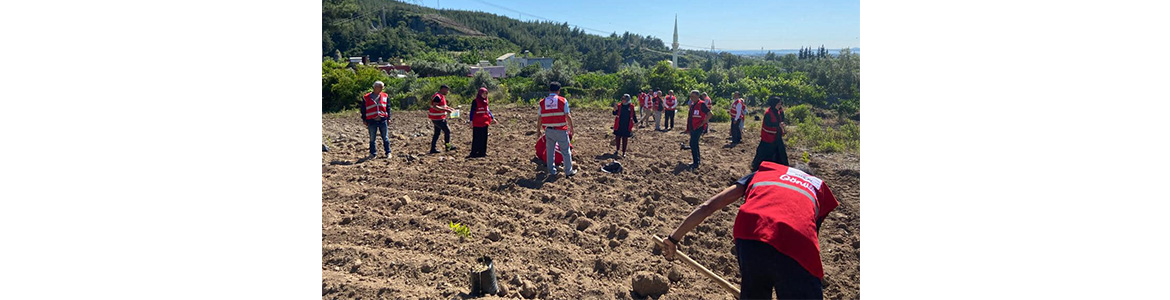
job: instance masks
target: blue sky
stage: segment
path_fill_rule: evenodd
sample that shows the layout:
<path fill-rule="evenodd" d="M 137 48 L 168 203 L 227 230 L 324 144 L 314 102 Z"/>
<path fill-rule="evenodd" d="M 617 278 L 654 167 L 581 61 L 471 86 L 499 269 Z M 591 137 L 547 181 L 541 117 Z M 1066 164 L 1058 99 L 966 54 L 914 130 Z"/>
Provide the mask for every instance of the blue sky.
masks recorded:
<path fill-rule="evenodd" d="M 529 21 L 545 18 L 607 33 L 615 32 L 619 34 L 626 31 L 660 38 L 670 47 L 674 18 L 678 13 L 680 47 L 688 49 L 700 48 L 709 49 L 713 39 L 717 50 L 795 49 L 804 46 L 824 46 L 830 49 L 860 47 L 860 0 L 832 1 L 669 1 L 659 0 L 641 1 L 633 0 L 559 1 L 535 0 L 404 0 L 409 3 L 421 4 L 425 6 L 488 12 Z M 594 31 L 586 31 L 595 34 L 602 34 Z"/>

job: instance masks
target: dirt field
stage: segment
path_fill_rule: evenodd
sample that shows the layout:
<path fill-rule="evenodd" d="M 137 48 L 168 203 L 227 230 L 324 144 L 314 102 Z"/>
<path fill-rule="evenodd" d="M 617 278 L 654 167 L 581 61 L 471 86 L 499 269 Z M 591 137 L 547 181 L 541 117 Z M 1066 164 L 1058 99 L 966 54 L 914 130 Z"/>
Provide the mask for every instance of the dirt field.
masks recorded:
<path fill-rule="evenodd" d="M 606 110 L 572 110 L 577 131 L 574 141 L 574 164 L 582 172 L 569 180 L 559 175 L 543 181 L 533 160 L 536 137 L 536 108 L 494 108 L 499 123 L 491 126 L 487 158 L 467 159 L 472 132 L 464 117 L 451 122 L 452 142 L 460 148 L 451 152 L 428 155 L 432 126 L 423 111 L 394 111 L 390 127 L 393 159 L 384 159 L 379 140 L 379 157 L 363 161 L 368 152 L 367 130 L 355 114 L 323 115 L 323 140 L 331 150 L 322 154 L 322 299 L 462 299 L 469 291 L 468 272 L 478 265 L 474 259 L 486 254 L 493 257 L 505 298 L 594 299 L 634 299 L 630 281 L 636 271 L 650 271 L 666 276 L 673 271 L 682 275 L 660 299 L 733 299 L 713 282 L 678 262 L 670 263 L 656 253 L 650 235 L 669 233 L 698 204 L 747 173 L 759 137 L 758 121 L 749 120 L 743 144 L 726 149 L 729 123 L 713 123 L 711 133 L 701 139 L 703 166 L 695 172 L 684 170 L 691 153 L 678 147 L 688 137 L 680 133 L 686 120 L 676 116 L 677 128 L 670 132 L 654 132 L 652 127 L 637 130 L 629 142 L 630 155 L 620 160 L 626 171 L 620 175 L 600 172 L 601 165 L 610 161 L 613 116 Z M 826 220 L 820 236 L 826 279 L 825 299 L 852 299 L 860 297 L 859 164 L 857 154 L 811 154 L 811 168 L 830 185 L 841 204 Z M 741 200 L 710 217 L 683 240 L 681 251 L 738 286 L 739 278 L 730 229 Z M 473 237 L 462 242 L 448 227 L 448 222 L 459 222 L 470 226 Z M 803 149 L 792 147 L 788 152 L 791 161 L 800 161 Z"/>

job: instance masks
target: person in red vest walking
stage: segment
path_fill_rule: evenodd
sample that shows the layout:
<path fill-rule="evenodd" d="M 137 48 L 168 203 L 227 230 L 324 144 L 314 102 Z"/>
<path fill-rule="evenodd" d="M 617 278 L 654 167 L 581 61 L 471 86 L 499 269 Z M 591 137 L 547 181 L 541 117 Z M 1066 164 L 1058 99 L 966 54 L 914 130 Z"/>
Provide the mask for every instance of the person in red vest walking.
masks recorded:
<path fill-rule="evenodd" d="M 382 81 L 376 81 L 373 85 L 373 92 L 362 95 L 363 103 L 362 118 L 368 129 L 369 135 L 369 158 L 376 157 L 376 137 L 380 134 L 387 159 L 392 157 L 390 150 L 390 144 L 388 136 L 388 123 L 390 116 L 390 112 L 387 101 L 389 95 L 382 92 L 384 85 Z"/>
<path fill-rule="evenodd" d="M 494 117 L 489 108 L 487 95 L 488 91 L 486 87 L 481 87 L 478 91 L 475 100 L 472 102 L 470 118 L 473 128 L 473 132 L 471 152 L 468 158 L 485 157 L 486 153 L 488 133 L 488 126 L 494 121 Z"/>
<path fill-rule="evenodd" d="M 729 114 L 731 117 L 730 136 L 732 144 L 738 144 L 742 142 L 742 133 L 744 126 L 744 117 L 746 113 L 746 107 L 740 93 L 737 91 L 733 93 L 733 97 L 731 101 L 731 106 L 729 110 Z"/>
<path fill-rule="evenodd" d="M 566 177 L 570 177 L 576 174 L 576 170 L 572 166 L 572 159 L 570 145 L 570 137 L 573 131 L 573 125 L 567 100 L 559 95 L 561 86 L 559 82 L 551 82 L 549 86 L 550 93 L 539 105 L 539 114 L 540 118 L 538 131 L 543 130 L 545 138 L 546 156 L 546 165 L 549 177 L 556 175 L 556 168 L 554 162 L 555 155 L 554 150 L 559 143 Z"/>
<path fill-rule="evenodd" d="M 779 163 L 785 165 L 790 165 L 786 152 L 786 147 L 783 141 L 783 135 L 787 133 L 784 127 L 784 119 L 782 106 L 782 98 L 775 96 L 769 98 L 767 103 L 768 107 L 764 114 L 761 127 L 761 139 L 751 166 L 751 171 L 757 171 L 762 161 L 770 161 Z"/>
<path fill-rule="evenodd" d="M 701 135 L 706 133 L 710 116 L 710 108 L 707 101 L 700 96 L 702 94 L 697 90 L 690 91 L 690 104 L 688 115 L 687 133 L 690 133 L 689 149 L 691 150 L 693 162 L 690 167 L 695 170 L 699 167 L 701 160 L 700 156 L 699 143 Z"/>
<path fill-rule="evenodd" d="M 449 87 L 446 85 L 441 85 L 440 90 L 432 97 L 431 104 L 428 110 L 428 117 L 432 122 L 434 126 L 434 130 L 432 138 L 430 154 L 440 153 L 436 148 L 436 144 L 440 133 L 444 134 L 445 150 L 450 151 L 456 149 L 450 142 L 450 132 L 447 121 L 447 113 L 454 111 L 447 104 L 445 97 L 449 92 Z"/>
<path fill-rule="evenodd" d="M 675 113 L 677 106 L 677 100 L 674 94 L 673 90 L 669 90 L 667 95 L 664 99 L 664 113 L 665 119 L 664 130 L 668 131 L 674 128 L 674 119 Z"/>
<path fill-rule="evenodd" d="M 613 111 L 613 115 L 615 115 L 615 119 L 613 128 L 615 137 L 614 143 L 616 148 L 613 156 L 618 156 L 619 149 L 621 153 L 620 157 L 624 157 L 626 153 L 628 139 L 632 134 L 634 125 L 638 120 L 634 109 L 634 105 L 630 103 L 630 94 L 623 94 L 621 103 L 616 105 Z"/>
<path fill-rule="evenodd" d="M 743 177 L 730 186 L 698 206 L 664 241 L 663 255 L 669 260 L 673 260 L 680 241 L 687 233 L 695 228 L 713 213 L 744 197 L 744 202 L 739 208 L 733 226 L 735 248 L 741 274 L 741 299 L 771 299 L 774 290 L 778 299 L 822 299 L 824 274 L 818 239 L 819 230 L 824 220 L 839 204 L 829 187 L 823 180 L 801 170 L 772 162 L 767 160 L 760 165 L 760 169 Z"/>

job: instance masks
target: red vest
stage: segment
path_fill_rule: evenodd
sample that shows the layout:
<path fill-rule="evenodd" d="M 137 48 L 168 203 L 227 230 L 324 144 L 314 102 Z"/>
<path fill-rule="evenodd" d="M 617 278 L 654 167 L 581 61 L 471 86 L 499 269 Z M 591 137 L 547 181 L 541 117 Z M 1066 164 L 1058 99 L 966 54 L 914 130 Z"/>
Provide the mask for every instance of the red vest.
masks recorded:
<path fill-rule="evenodd" d="M 380 93 L 376 102 L 369 95 L 373 92 L 364 94 L 363 96 L 365 108 L 364 107 L 365 119 L 369 120 L 379 118 L 388 118 L 387 106 L 387 102 L 388 95 L 385 93 Z"/>
<path fill-rule="evenodd" d="M 704 112 L 701 108 L 706 102 L 701 99 L 693 103 L 690 107 L 690 113 L 691 123 L 690 121 L 691 128 L 688 128 L 688 130 L 695 130 L 699 128 L 706 126 L 705 120 L 708 112 Z"/>
<path fill-rule="evenodd" d="M 431 120 L 442 120 L 447 118 L 446 111 L 432 107 L 431 108 L 428 109 L 428 118 Z M 437 105 L 438 106 L 446 106 L 447 104 L 446 99 L 445 101 L 445 96 L 440 93 L 436 93 L 435 95 L 431 97 L 433 102 L 433 99 L 435 97 L 439 97 L 440 101 Z M 432 102 L 431 106 L 437 106 L 434 103 Z"/>
<path fill-rule="evenodd" d="M 764 117 L 764 121 L 761 125 L 761 141 L 764 142 L 770 143 L 774 142 L 777 136 L 780 129 L 779 126 L 779 113 L 773 108 L 769 108 L 765 113 Z M 768 123 L 776 123 L 777 127 L 770 127 Z"/>
<path fill-rule="evenodd" d="M 562 130 L 568 130 L 566 111 L 567 111 L 567 102 L 565 98 L 555 94 L 551 94 L 539 103 L 540 109 L 541 124 L 548 128 Z"/>
<path fill-rule="evenodd" d="M 621 111 L 619 110 L 625 109 L 626 106 L 623 106 L 619 104 L 618 109 L 618 114 L 615 118 L 614 124 L 613 126 L 613 130 L 617 131 L 620 123 Z M 633 117 L 635 116 L 634 107 L 632 104 L 628 106 L 629 113 L 631 117 L 627 130 L 632 131 L 634 127 Z"/>
<path fill-rule="evenodd" d="M 492 117 L 488 111 L 488 100 L 485 96 L 485 98 L 481 100 L 475 100 L 476 109 L 472 118 L 473 122 L 472 123 L 473 127 L 486 127 L 492 123 Z"/>
<path fill-rule="evenodd" d="M 639 104 L 640 104 L 642 108 L 648 108 L 650 107 L 649 102 L 649 98 L 647 94 L 643 93 L 639 95 Z"/>
<path fill-rule="evenodd" d="M 819 249 L 816 221 L 822 219 L 838 206 L 838 202 L 827 185 L 822 180 L 797 169 L 771 162 L 764 161 L 747 186 L 744 204 L 740 206 L 733 228 L 733 238 L 761 241 L 772 245 L 777 251 L 794 259 L 811 274 L 822 279 L 824 275 Z"/>
<path fill-rule="evenodd" d="M 736 119 L 737 114 L 741 113 L 740 112 L 740 108 L 743 103 L 743 98 L 738 98 L 740 99 L 734 99 L 731 104 L 731 108 L 729 111 L 730 116 L 734 119 Z"/>
<path fill-rule="evenodd" d="M 662 98 L 659 96 L 653 96 L 651 103 L 652 105 L 653 110 L 658 111 L 660 111 L 660 107 L 662 106 Z"/>
<path fill-rule="evenodd" d="M 666 96 L 664 101 L 665 105 L 665 109 L 669 111 L 673 111 L 676 109 L 677 101 L 675 97 L 673 96 Z"/>

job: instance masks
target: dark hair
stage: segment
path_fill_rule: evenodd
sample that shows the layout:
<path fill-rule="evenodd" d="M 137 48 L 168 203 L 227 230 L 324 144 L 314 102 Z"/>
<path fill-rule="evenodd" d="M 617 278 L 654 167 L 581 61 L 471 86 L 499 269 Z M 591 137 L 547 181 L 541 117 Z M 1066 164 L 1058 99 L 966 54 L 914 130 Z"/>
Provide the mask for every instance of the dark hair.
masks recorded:
<path fill-rule="evenodd" d="M 558 82 L 554 81 L 549 84 L 549 91 L 555 92 L 560 90 L 561 86 L 562 85 Z"/>
<path fill-rule="evenodd" d="M 769 98 L 767 102 L 767 107 L 770 108 L 777 106 L 775 105 L 781 102 L 781 98 L 778 96 L 773 96 Z"/>
<path fill-rule="evenodd" d="M 440 86 L 440 89 L 449 89 L 449 86 L 444 84 Z"/>

